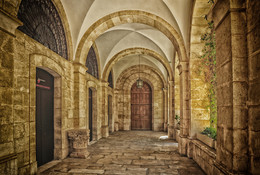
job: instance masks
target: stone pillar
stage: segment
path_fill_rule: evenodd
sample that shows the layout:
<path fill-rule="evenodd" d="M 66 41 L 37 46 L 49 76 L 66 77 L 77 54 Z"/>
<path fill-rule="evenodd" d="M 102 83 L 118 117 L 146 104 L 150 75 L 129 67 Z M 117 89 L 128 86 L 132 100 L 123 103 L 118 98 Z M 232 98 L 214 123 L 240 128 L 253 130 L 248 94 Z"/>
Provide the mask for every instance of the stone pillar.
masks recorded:
<path fill-rule="evenodd" d="M 70 157 L 75 158 L 87 158 L 87 157 L 89 154 L 87 150 L 87 147 L 89 139 L 89 130 L 83 129 L 76 129 L 68 131 L 68 136 L 70 147 Z"/>
<path fill-rule="evenodd" d="M 107 82 L 101 82 L 102 94 L 101 99 L 102 97 L 102 110 L 101 108 L 102 112 L 102 137 L 108 137 L 109 135 L 108 118 L 108 94 L 107 90 L 108 92 L 108 87 L 109 83 Z"/>
<path fill-rule="evenodd" d="M 8 13 L 2 10 L 3 5 L 1 5 L 0 10 L 0 56 L 0 96 L 0 114 L 1 118 L 0 129 L 0 141 L 1 139 L 0 148 L 1 148 L 0 155 L 0 168 L 1 174 L 18 174 L 17 159 L 17 153 L 20 145 L 18 144 L 21 139 L 29 141 L 29 135 L 25 136 L 25 128 L 28 129 L 29 123 L 29 116 L 23 116 L 24 118 L 21 117 L 22 122 L 15 123 L 18 116 L 14 117 L 14 106 L 15 100 L 13 100 L 15 96 L 14 91 L 14 70 L 15 48 L 15 31 L 18 26 L 23 24 L 14 16 Z M 26 150 L 28 157 L 26 168 L 20 168 L 24 170 L 24 172 L 27 167 L 28 174 L 31 171 L 36 174 L 35 169 L 37 166 L 37 162 L 30 159 L 30 155 L 29 144 L 26 148 Z M 20 155 L 21 155 L 25 152 L 23 149 Z M 8 3 L 0 1 L 2 3 Z"/>
<path fill-rule="evenodd" d="M 87 107 L 86 103 L 87 99 L 86 94 L 87 94 L 86 89 L 86 73 L 87 69 L 86 66 L 79 63 L 74 63 L 74 115 L 73 113 L 74 121 L 74 128 L 86 128 L 86 123 L 87 115 L 86 111 Z"/>
<path fill-rule="evenodd" d="M 163 105 L 164 122 L 164 131 L 167 132 L 168 130 L 168 100 L 167 102 L 168 98 L 167 88 L 163 88 L 163 96 L 164 100 Z"/>
<path fill-rule="evenodd" d="M 114 103 L 114 110 L 113 108 L 114 114 L 114 131 L 118 131 L 119 129 L 118 114 L 118 103 L 119 91 L 118 90 L 114 90 L 114 97 L 113 95 L 114 98 L 113 103 L 114 101 L 113 105 Z"/>
<path fill-rule="evenodd" d="M 260 34 L 259 36 L 260 30 L 260 1 L 247 0 L 247 25 L 248 59 L 248 69 L 249 67 L 248 74 L 249 79 L 248 98 L 247 104 L 248 110 L 248 122 L 249 148 L 250 174 L 260 174 Z"/>
<path fill-rule="evenodd" d="M 181 102 L 180 111 L 180 130 L 179 149 L 179 153 L 183 155 L 187 155 L 187 146 L 189 141 L 188 138 L 190 134 L 190 127 L 191 129 L 190 122 L 190 98 L 189 79 L 189 63 L 187 62 L 180 62 L 180 65 L 178 66 L 180 74 L 180 98 Z"/>
<path fill-rule="evenodd" d="M 219 168 L 223 169 L 231 174 L 247 174 L 249 160 L 248 159 L 248 128 L 247 124 L 248 118 L 248 113 L 246 105 L 248 94 L 248 75 L 247 44 L 246 31 L 247 33 L 246 22 L 246 8 L 245 10 L 246 1 L 244 0 L 237 1 L 229 0 L 218 0 L 213 9 L 213 17 L 216 34 L 216 50 L 217 72 L 217 102 L 218 112 L 217 135 L 217 154 L 216 163 Z"/>
<path fill-rule="evenodd" d="M 168 138 L 171 139 L 175 139 L 175 135 L 174 124 L 175 111 L 174 104 L 174 83 L 173 81 L 169 81 L 169 119 L 168 124 L 169 122 L 168 131 Z"/>

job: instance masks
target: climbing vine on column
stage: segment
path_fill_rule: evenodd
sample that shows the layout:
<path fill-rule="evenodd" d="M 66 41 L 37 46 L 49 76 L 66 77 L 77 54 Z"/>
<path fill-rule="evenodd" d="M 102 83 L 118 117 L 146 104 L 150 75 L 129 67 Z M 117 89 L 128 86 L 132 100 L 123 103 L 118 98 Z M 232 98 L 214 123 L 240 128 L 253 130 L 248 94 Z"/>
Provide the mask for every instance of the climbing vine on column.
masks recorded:
<path fill-rule="evenodd" d="M 204 47 L 202 51 L 203 54 L 200 58 L 202 63 L 200 67 L 200 72 L 204 74 L 206 83 L 209 85 L 208 94 L 208 95 L 210 102 L 209 106 L 208 106 L 210 110 L 210 127 L 216 129 L 217 127 L 217 98 L 216 93 L 217 91 L 216 86 L 217 88 L 216 75 L 216 49 L 215 34 L 213 26 L 213 22 L 211 21 L 212 22 L 208 22 L 208 28 L 206 33 L 201 36 L 201 40 L 205 43 Z"/>

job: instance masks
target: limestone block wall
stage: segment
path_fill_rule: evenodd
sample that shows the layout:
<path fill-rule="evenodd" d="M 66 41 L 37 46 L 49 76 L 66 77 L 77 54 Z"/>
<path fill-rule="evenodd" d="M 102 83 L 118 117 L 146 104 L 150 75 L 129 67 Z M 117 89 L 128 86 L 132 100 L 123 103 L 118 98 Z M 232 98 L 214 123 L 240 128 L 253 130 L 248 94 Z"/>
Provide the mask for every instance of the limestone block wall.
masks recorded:
<path fill-rule="evenodd" d="M 260 115 L 260 35 L 259 37 L 260 29 L 260 1 L 247 0 L 246 4 L 247 12 L 247 37 L 248 43 L 247 41 L 248 55 L 248 80 L 249 84 L 248 93 L 248 99 L 247 103 L 248 109 L 248 125 L 249 123 L 248 132 L 249 151 L 250 171 L 253 174 L 260 174 Z"/>
<path fill-rule="evenodd" d="M 107 106 L 107 94 L 113 96 L 114 92 L 112 88 L 108 87 L 105 90 L 102 85 L 104 83 L 85 72 L 86 70 L 85 66 L 73 63 L 65 59 L 16 29 L 15 38 L 0 30 L 1 40 L 0 46 L 1 50 L 1 76 L 0 86 L 1 98 L 1 138 L 0 146 L 1 148 L 0 159 L 4 160 L 8 159 L 8 161 L 0 165 L 1 168 L 17 171 L 18 174 L 33 174 L 37 171 L 36 152 L 36 130 L 35 126 L 36 98 L 36 67 L 43 69 L 47 71 L 54 76 L 54 146 L 54 159 L 64 159 L 69 153 L 69 145 L 67 135 L 67 131 L 73 129 L 88 129 L 88 88 L 92 88 L 94 92 L 93 95 L 94 102 L 93 107 L 94 123 L 93 121 L 94 132 L 94 140 L 99 140 L 103 135 L 108 135 L 108 130 L 102 135 L 102 128 L 105 122 L 106 111 L 102 111 L 104 104 Z M 5 168 L 13 166 L 15 168 Z"/>
<path fill-rule="evenodd" d="M 14 132 L 15 127 L 13 109 L 13 97 L 14 93 L 13 93 L 14 65 L 14 54 L 15 50 L 14 45 L 14 37 L 1 30 L 0 31 L 0 69 L 0 134 L 0 157 L 4 157 L 12 155 L 15 151 L 15 144 L 14 140 L 21 135 L 24 135 L 24 133 L 20 133 Z M 15 168 L 17 165 L 16 161 L 14 167 L 10 168 L 6 169 L 6 174 L 10 173 L 11 175 L 12 168 Z M 8 166 L 8 162 L 0 164 L 0 170 L 4 169 L 4 167 Z M 17 156 L 13 158 L 17 161 Z"/>
<path fill-rule="evenodd" d="M 116 89 L 118 92 L 117 96 L 118 121 L 118 125 L 119 130 L 131 130 L 131 87 L 136 81 L 139 77 L 139 73 L 136 73 L 139 68 L 138 66 L 133 66 L 122 73 L 119 77 L 116 84 Z M 141 79 L 142 79 L 150 84 L 152 89 L 152 130 L 157 131 L 164 131 L 164 116 L 163 107 L 164 97 L 163 92 L 164 82 L 161 75 L 157 75 L 160 73 L 147 66 L 141 65 L 141 71 L 140 75 Z"/>
<path fill-rule="evenodd" d="M 18 174 L 29 174 L 29 172 L 33 172 L 37 170 L 36 157 L 36 139 L 35 120 L 36 98 L 36 67 L 44 69 L 50 73 L 55 77 L 54 113 L 55 137 L 55 158 L 58 159 L 65 158 L 68 154 L 68 142 L 66 132 L 68 130 L 74 128 L 75 123 L 74 112 L 74 81 L 73 66 L 71 63 L 45 47 L 27 36 L 18 30 L 16 32 L 15 48 L 14 71 L 14 77 L 13 81 L 14 85 L 13 108 L 15 118 L 14 119 L 17 134 L 14 141 L 15 147 L 15 151 L 17 155 Z"/>

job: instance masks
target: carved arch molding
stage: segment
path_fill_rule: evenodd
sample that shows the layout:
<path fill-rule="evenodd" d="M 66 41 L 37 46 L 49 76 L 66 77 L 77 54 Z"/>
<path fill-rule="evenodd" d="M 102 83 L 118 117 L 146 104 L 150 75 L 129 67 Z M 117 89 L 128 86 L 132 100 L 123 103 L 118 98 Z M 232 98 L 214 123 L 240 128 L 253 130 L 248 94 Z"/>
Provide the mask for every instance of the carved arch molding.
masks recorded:
<path fill-rule="evenodd" d="M 64 29 L 59 14 L 51 0 L 22 0 L 19 9 L 18 14 L 18 18 L 22 21 L 24 25 L 17 28 L 21 31 L 50 49 L 66 59 L 68 59 L 67 46 L 66 38 Z"/>

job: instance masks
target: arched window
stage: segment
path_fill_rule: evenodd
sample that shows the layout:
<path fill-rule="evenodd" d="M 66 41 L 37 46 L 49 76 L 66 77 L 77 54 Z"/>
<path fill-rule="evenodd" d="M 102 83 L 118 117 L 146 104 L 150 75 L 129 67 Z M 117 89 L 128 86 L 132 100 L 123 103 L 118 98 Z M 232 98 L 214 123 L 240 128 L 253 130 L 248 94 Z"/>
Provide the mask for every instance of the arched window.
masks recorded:
<path fill-rule="evenodd" d="M 50 49 L 66 59 L 68 59 L 67 46 L 66 38 L 64 29 L 59 15 L 54 5 L 51 0 L 38 1 L 34 0 L 22 0 L 19 9 L 18 14 L 18 18 L 23 22 L 23 26 L 18 27 L 18 29 L 39 42 Z"/>
<path fill-rule="evenodd" d="M 87 69 L 88 68 L 87 72 L 96 78 L 99 79 L 98 69 L 98 65 L 97 61 L 96 54 L 93 47 L 91 47 L 87 56 L 86 65 Z"/>
<path fill-rule="evenodd" d="M 109 86 L 112 88 L 113 88 L 113 79 L 112 72 L 110 71 L 108 79 Z"/>

